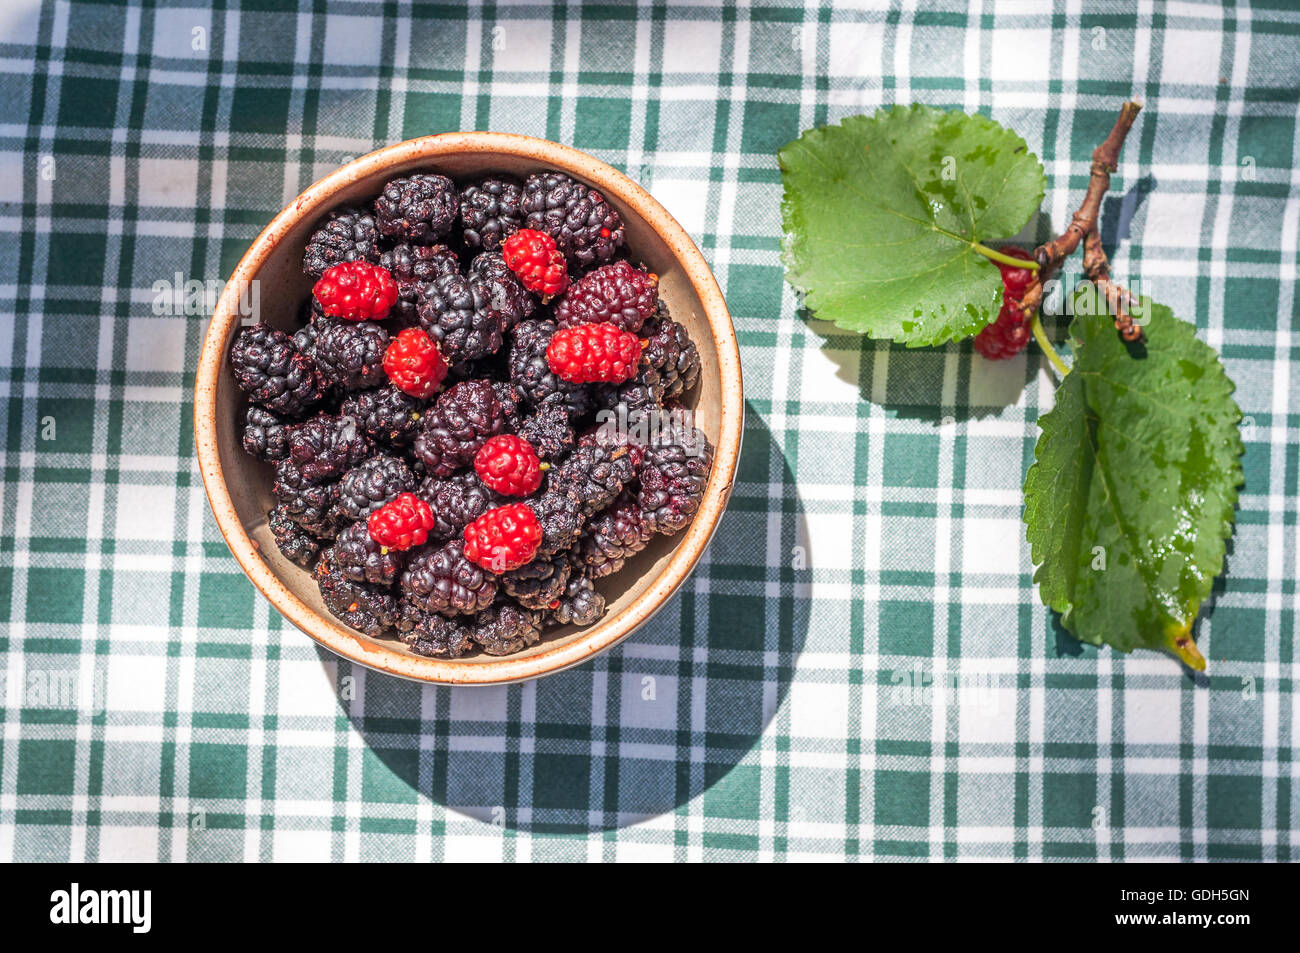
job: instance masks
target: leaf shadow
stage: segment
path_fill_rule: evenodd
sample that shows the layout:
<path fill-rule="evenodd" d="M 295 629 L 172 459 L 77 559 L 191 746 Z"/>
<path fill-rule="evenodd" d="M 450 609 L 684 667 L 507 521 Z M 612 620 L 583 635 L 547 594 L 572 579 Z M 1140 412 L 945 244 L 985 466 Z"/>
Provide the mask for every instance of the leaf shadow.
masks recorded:
<path fill-rule="evenodd" d="M 1229 574 L 1228 569 L 1235 553 L 1235 525 L 1234 532 L 1226 541 L 1224 561 L 1224 571 L 1215 577 L 1212 586 L 1211 591 L 1202 608 L 1202 615 L 1208 616 L 1213 610 L 1218 598 L 1226 592 L 1227 578 Z M 1240 507 L 1240 500 L 1234 507 L 1234 525 L 1236 520 L 1237 511 Z"/>
<path fill-rule="evenodd" d="M 1067 657 L 1077 658 L 1083 655 L 1085 650 L 1085 643 L 1075 638 L 1064 626 L 1061 621 L 1061 615 L 1053 609 L 1049 609 L 1049 626 L 1053 635 L 1056 657 Z"/>
<path fill-rule="evenodd" d="M 1050 608 L 1048 626 L 1053 639 L 1056 658 L 1080 658 L 1088 652 L 1095 656 L 1101 651 L 1100 647 L 1085 643 L 1075 638 L 1064 626 L 1061 621 L 1061 614 Z M 1171 652 L 1163 650 L 1155 650 L 1170 660 L 1177 661 L 1183 675 L 1196 685 L 1203 687 L 1209 685 L 1209 676 L 1204 672 L 1198 672 L 1185 665 Z M 1199 646 L 1201 642 L 1198 633 L 1204 621 L 1213 611 L 1213 595 L 1203 606 L 1194 624 L 1193 637 Z M 1114 658 L 1133 657 L 1115 651 Z"/>
<path fill-rule="evenodd" d="M 913 348 L 843 330 L 802 308 L 798 313 L 808 332 L 820 339 L 820 350 L 835 365 L 837 378 L 858 388 L 861 400 L 881 406 L 894 416 L 926 422 L 938 426 L 947 421 L 961 422 L 995 416 L 1019 402 L 1026 386 L 1032 382 L 1042 363 L 1040 353 L 1028 350 L 1008 360 L 995 362 L 978 359 L 969 340 L 936 347 Z"/>

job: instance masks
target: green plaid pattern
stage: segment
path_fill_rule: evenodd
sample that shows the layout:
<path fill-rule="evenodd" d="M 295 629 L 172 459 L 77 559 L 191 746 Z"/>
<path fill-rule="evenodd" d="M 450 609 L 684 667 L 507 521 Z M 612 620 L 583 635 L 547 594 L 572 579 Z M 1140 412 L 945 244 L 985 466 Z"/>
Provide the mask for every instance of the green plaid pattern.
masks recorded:
<path fill-rule="evenodd" d="M 1300 307 L 1298 303 L 1300 16 L 1292 3 L 936 3 L 567 5 L 563 2 L 457 5 L 290 0 L 8 2 L 0 16 L 0 619 L 5 684 L 0 752 L 0 859 L 205 860 L 1294 859 L 1300 812 L 1295 652 L 1300 481 Z M 528 133 L 572 144 L 629 171 L 677 214 L 709 258 L 733 310 L 747 378 L 747 434 L 731 506 L 706 557 L 680 593 L 624 646 L 574 671 L 510 688 L 448 691 L 370 674 L 326 654 L 268 608 L 233 562 L 211 519 L 193 456 L 191 380 L 209 306 L 184 282 L 221 282 L 268 219 L 311 181 L 353 156 L 410 136 L 472 128 Z M 1227 572 L 1197 631 L 1211 674 L 1193 679 L 1161 655 L 1124 656 L 1076 644 L 1038 602 L 1020 522 L 1020 485 L 1053 384 L 1036 351 L 994 366 L 963 345 L 916 352 L 864 340 L 804 315 L 781 277 L 778 148 L 804 128 L 900 101 L 984 111 L 1025 135 L 1052 179 L 1043 213 L 1021 239 L 1041 239 L 1066 222 L 1086 182 L 1090 152 L 1128 96 L 1146 102 L 1103 214 L 1116 273 L 1172 306 L 1223 353 L 1246 418 L 1246 480 Z"/>

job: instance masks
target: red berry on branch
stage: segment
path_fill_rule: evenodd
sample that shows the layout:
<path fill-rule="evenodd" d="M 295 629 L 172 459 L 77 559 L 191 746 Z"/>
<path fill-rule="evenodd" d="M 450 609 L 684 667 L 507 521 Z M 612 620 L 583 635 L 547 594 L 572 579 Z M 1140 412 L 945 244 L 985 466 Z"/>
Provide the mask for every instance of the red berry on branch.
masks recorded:
<path fill-rule="evenodd" d="M 491 489 L 503 494 L 513 496 L 528 496 L 539 488 L 543 473 L 539 459 L 531 444 L 517 436 L 506 434 L 490 438 L 478 451 L 474 460 L 475 470 L 482 482 Z"/>
<path fill-rule="evenodd" d="M 448 367 L 437 344 L 421 328 L 408 328 L 401 331 L 391 342 L 385 350 L 383 361 L 384 370 L 394 386 L 405 393 L 421 399 L 428 399 L 436 392 L 448 373 Z"/>
<path fill-rule="evenodd" d="M 398 287 L 387 269 L 362 260 L 354 260 L 329 267 L 313 287 L 313 293 L 327 315 L 354 321 L 379 320 L 385 317 L 398 298 Z"/>
<path fill-rule="evenodd" d="M 542 528 L 532 508 L 522 502 L 495 508 L 484 514 L 466 527 L 463 534 L 465 557 L 477 565 L 494 573 L 500 574 L 517 568 L 532 560 L 542 541 Z"/>
<path fill-rule="evenodd" d="M 1018 300 L 1033 281 L 1035 272 L 1026 268 L 1019 268 L 997 262 L 1006 295 Z M 1023 260 L 1032 261 L 1033 257 L 1031 253 L 1014 246 L 1005 246 L 997 250 L 1002 254 Z"/>
<path fill-rule="evenodd" d="M 1029 322 L 1025 321 L 1019 308 L 1010 302 L 1004 302 L 997 320 L 980 331 L 973 343 L 976 350 L 987 359 L 996 360 L 1010 358 L 1024 350 L 1027 345 L 1030 335 Z"/>
<path fill-rule="evenodd" d="M 397 550 L 405 550 L 424 544 L 435 525 L 435 519 L 428 503 L 408 491 L 401 494 L 368 516 L 368 529 L 371 538 L 382 546 Z"/>
<path fill-rule="evenodd" d="M 502 253 L 505 263 L 519 278 L 524 287 L 540 295 L 545 301 L 563 292 L 569 285 L 566 262 L 554 239 L 547 233 L 533 229 L 520 229 L 503 242 Z"/>
<path fill-rule="evenodd" d="M 642 343 L 636 334 L 621 330 L 612 323 L 596 323 L 561 329 L 554 334 L 547 348 L 546 355 L 549 367 L 560 378 L 575 383 L 607 382 L 615 383 L 627 380 L 635 374 L 642 350 Z"/>

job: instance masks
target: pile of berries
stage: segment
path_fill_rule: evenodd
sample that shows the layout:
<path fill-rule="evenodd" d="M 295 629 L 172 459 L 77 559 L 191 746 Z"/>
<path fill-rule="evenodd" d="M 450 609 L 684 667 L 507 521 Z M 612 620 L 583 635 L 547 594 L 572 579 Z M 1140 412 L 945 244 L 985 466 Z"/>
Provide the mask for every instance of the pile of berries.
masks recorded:
<path fill-rule="evenodd" d="M 1028 269 L 1018 268 L 999 262 L 997 266 L 1001 274 L 1004 291 L 1000 311 L 996 320 L 981 331 L 974 340 L 974 347 L 984 357 L 994 360 L 1010 358 L 1024 350 L 1031 335 L 1030 321 L 1020 306 L 1021 298 L 1033 280 L 1033 272 Z M 1032 260 L 1032 256 L 1022 249 L 1012 246 L 999 248 L 1000 253 L 1022 260 Z"/>
<path fill-rule="evenodd" d="M 454 658 L 475 650 L 498 656 L 538 643 L 548 625 L 590 625 L 606 608 L 595 582 L 616 571 L 659 535 L 674 535 L 689 524 L 701 502 L 712 463 L 712 447 L 679 402 L 699 380 L 699 350 L 659 297 L 657 276 L 623 258 L 624 228 L 618 213 L 601 194 L 559 172 L 533 174 L 521 182 L 496 174 L 462 185 L 431 171 L 391 180 L 369 207 L 337 209 L 321 222 L 306 244 L 302 270 L 314 280 L 302 327 L 290 334 L 261 323 L 238 332 L 230 365 L 249 402 L 241 417 L 243 447 L 276 470 L 267 525 L 281 554 L 313 571 L 325 606 L 344 623 L 369 635 L 396 634 L 417 654 Z"/>

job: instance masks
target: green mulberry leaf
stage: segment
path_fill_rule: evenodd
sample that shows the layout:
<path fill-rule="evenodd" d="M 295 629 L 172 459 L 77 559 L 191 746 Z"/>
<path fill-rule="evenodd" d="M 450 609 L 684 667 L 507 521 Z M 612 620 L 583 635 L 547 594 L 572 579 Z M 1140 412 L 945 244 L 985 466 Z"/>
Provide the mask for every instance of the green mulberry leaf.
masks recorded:
<path fill-rule="evenodd" d="M 1016 235 L 1039 207 L 1045 191 L 1044 170 L 1023 139 L 986 117 L 914 105 L 846 119 L 839 125 L 810 129 L 778 151 L 783 181 L 784 260 L 789 282 L 804 293 L 807 307 L 844 329 L 919 347 L 975 335 L 997 316 L 1003 291 L 998 270 L 979 250 L 979 242 Z"/>
<path fill-rule="evenodd" d="M 1131 351 L 1119 338 L 1108 315 L 1077 314 L 1071 325 L 1075 362 L 1058 389 L 1054 408 L 1038 420 L 1041 432 L 1024 486 L 1027 531 L 1042 602 L 1060 613 L 1063 625 L 1080 640 L 1128 652 L 1137 647 L 1169 650 L 1196 670 L 1206 665 L 1190 634 L 1196 617 L 1224 563 L 1226 541 L 1231 535 L 1238 487 L 1242 484 L 1240 410 L 1231 395 L 1234 388 L 1214 350 L 1196 338 L 1193 328 L 1160 304 L 1151 306 L 1146 342 Z"/>

